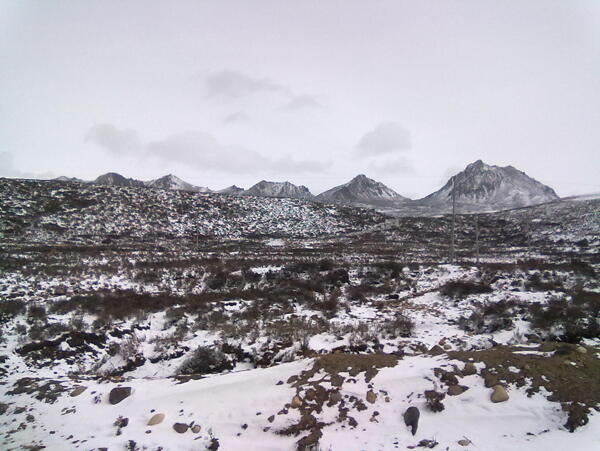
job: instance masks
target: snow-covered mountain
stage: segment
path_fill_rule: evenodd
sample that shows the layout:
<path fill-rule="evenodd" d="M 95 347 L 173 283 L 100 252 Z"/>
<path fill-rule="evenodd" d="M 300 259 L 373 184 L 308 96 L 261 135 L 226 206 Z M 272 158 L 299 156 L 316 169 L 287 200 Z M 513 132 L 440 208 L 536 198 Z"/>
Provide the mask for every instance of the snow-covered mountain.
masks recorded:
<path fill-rule="evenodd" d="M 393 205 L 403 203 L 409 200 L 383 184 L 360 174 L 347 183 L 333 188 L 318 195 L 316 199 L 320 201 L 348 204 L 378 206 Z"/>
<path fill-rule="evenodd" d="M 200 192 L 204 193 L 208 192 L 212 192 L 209 188 L 200 186 L 196 186 L 184 181 L 176 176 L 171 174 L 170 174 L 157 179 L 145 182 L 146 186 L 153 188 L 172 190 L 177 190 L 195 192 Z"/>
<path fill-rule="evenodd" d="M 263 180 L 241 193 L 241 195 L 248 196 L 273 197 L 284 198 L 291 198 L 311 200 L 314 197 L 307 187 L 302 185 L 298 186 L 286 181 L 287 182 L 272 182 Z"/>
<path fill-rule="evenodd" d="M 92 183 L 98 185 L 109 185 L 113 186 L 134 187 L 141 187 L 145 186 L 145 182 L 131 178 L 127 178 L 117 173 L 110 172 L 97 177 Z"/>
<path fill-rule="evenodd" d="M 468 165 L 465 170 L 450 178 L 446 184 L 439 190 L 415 202 L 419 205 L 437 208 L 451 206 L 453 184 L 455 184 L 455 193 L 457 205 L 472 211 L 485 210 L 495 210 L 521 207 L 539 204 L 559 199 L 553 189 L 541 183 L 522 172 L 511 166 L 502 167 L 489 165 L 480 160 Z"/>
<path fill-rule="evenodd" d="M 236 186 L 237 185 L 232 185 L 228 187 L 221 190 L 215 191 L 216 193 L 221 194 L 236 195 L 240 195 L 243 191 L 244 193 L 244 189 Z"/>

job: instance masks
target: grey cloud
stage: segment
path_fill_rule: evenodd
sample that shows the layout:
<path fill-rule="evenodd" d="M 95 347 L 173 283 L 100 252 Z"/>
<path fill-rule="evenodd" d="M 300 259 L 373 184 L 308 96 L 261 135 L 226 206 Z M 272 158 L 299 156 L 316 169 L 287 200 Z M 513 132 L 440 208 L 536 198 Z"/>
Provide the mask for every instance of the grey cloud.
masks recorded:
<path fill-rule="evenodd" d="M 288 155 L 277 157 L 268 157 L 258 152 L 239 146 L 222 144 L 211 134 L 194 131 L 190 131 L 171 135 L 163 139 L 142 144 L 138 138 L 138 134 L 133 130 L 121 130 L 110 124 L 103 124 L 102 127 L 94 126 L 85 138 L 100 145 L 102 149 L 110 153 L 121 155 L 128 153 L 122 149 L 135 149 L 138 156 L 158 159 L 166 163 L 179 163 L 193 166 L 199 169 L 227 173 L 246 173 L 250 171 L 257 173 L 291 172 L 295 173 L 312 172 L 322 172 L 329 166 L 315 160 L 297 160 Z"/>
<path fill-rule="evenodd" d="M 309 95 L 299 95 L 294 97 L 281 108 L 285 111 L 294 112 L 301 110 L 310 109 L 323 109 L 324 107 L 317 99 L 316 97 Z"/>
<path fill-rule="evenodd" d="M 142 146 L 136 131 L 129 129 L 120 129 L 111 124 L 105 123 L 93 125 L 85 136 L 85 140 L 92 142 L 109 152 L 115 154 L 120 154 L 136 152 L 140 150 Z"/>
<path fill-rule="evenodd" d="M 359 141 L 356 147 L 358 152 L 362 155 L 367 156 L 374 156 L 409 150 L 411 147 L 410 133 L 403 127 L 399 124 L 394 122 L 386 122 L 378 125 L 372 130 L 366 133 Z"/>
<path fill-rule="evenodd" d="M 234 112 L 223 117 L 222 121 L 227 124 L 231 124 L 250 121 L 250 119 L 248 115 L 242 112 Z"/>
<path fill-rule="evenodd" d="M 236 146 L 228 146 L 220 144 L 212 135 L 198 132 L 186 132 L 181 134 L 171 135 L 163 140 L 151 142 L 146 146 L 148 155 L 169 162 L 175 162 L 193 165 L 201 169 L 235 173 L 242 173 L 249 170 L 255 171 L 269 164 L 269 160 L 259 153 Z"/>
<path fill-rule="evenodd" d="M 254 78 L 237 71 L 222 71 L 208 75 L 206 81 L 207 97 L 224 100 L 235 99 L 258 93 L 273 93 L 289 95 L 290 91 L 287 87 L 274 83 L 264 78 Z"/>
<path fill-rule="evenodd" d="M 399 174 L 415 174 L 416 172 L 414 167 L 411 161 L 403 156 L 398 158 L 394 158 L 382 160 L 371 164 L 371 170 L 383 174 L 388 174 L 392 173 Z"/>

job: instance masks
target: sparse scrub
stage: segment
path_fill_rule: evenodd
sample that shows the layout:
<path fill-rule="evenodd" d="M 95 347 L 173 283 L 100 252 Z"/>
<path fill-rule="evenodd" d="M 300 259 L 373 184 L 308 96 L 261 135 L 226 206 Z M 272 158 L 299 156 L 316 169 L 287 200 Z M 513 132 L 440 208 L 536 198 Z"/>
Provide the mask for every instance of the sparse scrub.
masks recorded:
<path fill-rule="evenodd" d="M 493 291 L 490 285 L 484 282 L 477 281 L 456 280 L 445 283 L 440 289 L 440 293 L 445 296 L 457 299 L 461 299 L 470 295 L 490 293 Z"/>
<path fill-rule="evenodd" d="M 234 367 L 233 363 L 227 355 L 217 349 L 201 346 L 196 349 L 186 361 L 182 364 L 178 370 L 178 374 L 183 374 L 187 375 L 196 374 L 205 374 L 218 373 L 230 370 Z"/>

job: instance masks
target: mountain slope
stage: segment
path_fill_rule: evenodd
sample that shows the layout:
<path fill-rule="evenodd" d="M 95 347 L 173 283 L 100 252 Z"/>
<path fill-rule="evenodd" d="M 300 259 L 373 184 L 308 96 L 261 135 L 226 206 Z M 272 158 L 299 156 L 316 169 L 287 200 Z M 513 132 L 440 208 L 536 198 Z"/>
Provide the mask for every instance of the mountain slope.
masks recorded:
<path fill-rule="evenodd" d="M 146 186 L 154 188 L 172 190 L 177 190 L 195 192 L 212 192 L 209 188 L 205 187 L 201 187 L 193 185 L 171 174 L 170 174 L 157 179 L 145 182 Z"/>
<path fill-rule="evenodd" d="M 292 198 L 309 200 L 315 198 L 306 186 L 298 186 L 286 181 L 287 182 L 272 182 L 263 180 L 244 191 L 241 195 L 248 196 L 273 197 L 282 198 Z"/>
<path fill-rule="evenodd" d="M 237 185 L 232 185 L 228 187 L 221 190 L 215 191 L 215 193 L 221 194 L 236 195 L 240 195 L 243 191 L 244 193 L 244 189 L 236 186 Z"/>
<path fill-rule="evenodd" d="M 139 180 L 134 179 L 130 178 L 126 178 L 118 173 L 110 172 L 100 176 L 95 179 L 92 183 L 98 185 L 108 185 L 112 186 L 133 187 L 141 187 L 145 186 L 145 183 Z"/>
<path fill-rule="evenodd" d="M 479 160 L 468 165 L 465 170 L 452 177 L 441 189 L 414 203 L 418 205 L 441 208 L 451 206 L 453 183 L 455 184 L 456 202 L 463 208 L 475 211 L 482 210 L 495 210 L 530 206 L 559 199 L 554 190 L 511 166 L 502 167 L 489 165 Z"/>
<path fill-rule="evenodd" d="M 360 174 L 347 183 L 333 188 L 320 194 L 315 198 L 319 201 L 348 204 L 376 206 L 384 206 L 398 204 L 408 201 L 408 199 L 400 195 L 382 183 L 376 181 Z"/>

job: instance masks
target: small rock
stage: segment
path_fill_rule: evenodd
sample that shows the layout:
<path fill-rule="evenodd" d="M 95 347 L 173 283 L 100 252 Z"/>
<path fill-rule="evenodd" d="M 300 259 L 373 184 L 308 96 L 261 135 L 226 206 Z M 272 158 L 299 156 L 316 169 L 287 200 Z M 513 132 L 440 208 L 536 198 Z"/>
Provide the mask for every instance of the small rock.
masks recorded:
<path fill-rule="evenodd" d="M 491 388 L 499 384 L 499 379 L 497 375 L 491 374 L 489 373 L 484 376 L 484 383 L 486 388 Z"/>
<path fill-rule="evenodd" d="M 160 424 L 164 419 L 165 418 L 165 414 L 163 413 L 157 413 L 151 417 L 147 424 L 148 426 L 152 426 Z"/>
<path fill-rule="evenodd" d="M 406 425 L 411 427 L 411 431 L 413 436 L 415 435 L 418 427 L 419 418 L 420 416 L 420 412 L 418 408 L 414 406 L 411 406 L 405 411 L 404 416 L 404 421 Z"/>
<path fill-rule="evenodd" d="M 9 405 L 4 403 L 0 403 L 0 415 L 3 415 L 8 409 Z"/>
<path fill-rule="evenodd" d="M 471 444 L 471 441 L 467 439 L 462 439 L 458 441 L 458 444 L 465 447 Z"/>
<path fill-rule="evenodd" d="M 452 346 L 448 344 L 447 344 L 443 346 L 443 349 L 446 351 L 448 351 L 452 349 Z"/>
<path fill-rule="evenodd" d="M 498 384 L 493 387 L 493 393 L 492 393 L 490 398 L 492 402 L 496 403 L 503 402 L 507 401 L 509 399 L 509 395 L 508 394 L 503 386 Z"/>
<path fill-rule="evenodd" d="M 297 395 L 295 395 L 292 400 L 291 403 L 291 407 L 294 408 L 298 408 L 302 406 L 302 399 Z"/>
<path fill-rule="evenodd" d="M 377 399 L 377 395 L 371 390 L 369 390 L 366 395 L 366 399 L 368 403 L 374 404 L 375 403 Z"/>
<path fill-rule="evenodd" d="M 267 421 L 271 423 L 274 421 L 275 417 L 274 415 L 270 415 L 272 416 L 268 417 Z"/>
<path fill-rule="evenodd" d="M 114 405 L 120 403 L 124 399 L 130 396 L 132 392 L 132 387 L 116 387 L 111 390 L 109 397 L 109 403 Z"/>
<path fill-rule="evenodd" d="M 71 397 L 76 397 L 83 393 L 87 388 L 86 386 L 77 386 L 70 394 Z"/>
<path fill-rule="evenodd" d="M 580 354 L 585 354 L 587 353 L 587 349 L 585 347 L 581 346 L 577 346 L 576 348 L 576 352 Z"/>
<path fill-rule="evenodd" d="M 173 424 L 173 428 L 176 432 L 181 433 L 186 433 L 189 427 L 187 424 L 183 423 L 175 423 Z"/>
<path fill-rule="evenodd" d="M 467 362 L 464 367 L 462 371 L 462 374 L 465 376 L 473 375 L 477 373 L 477 369 L 473 362 Z"/>
<path fill-rule="evenodd" d="M 191 431 L 195 434 L 198 434 L 201 430 L 201 426 L 196 424 L 191 427 Z"/>
<path fill-rule="evenodd" d="M 450 396 L 456 396 L 461 394 L 465 391 L 463 387 L 459 385 L 453 385 L 448 388 L 447 393 Z"/>
<path fill-rule="evenodd" d="M 445 353 L 444 349 L 438 345 L 434 345 L 429 351 L 429 355 L 430 354 L 433 356 L 437 356 Z"/>

